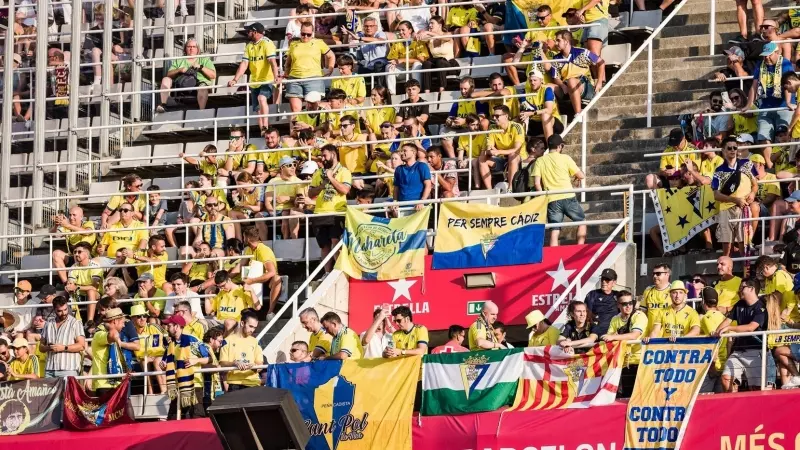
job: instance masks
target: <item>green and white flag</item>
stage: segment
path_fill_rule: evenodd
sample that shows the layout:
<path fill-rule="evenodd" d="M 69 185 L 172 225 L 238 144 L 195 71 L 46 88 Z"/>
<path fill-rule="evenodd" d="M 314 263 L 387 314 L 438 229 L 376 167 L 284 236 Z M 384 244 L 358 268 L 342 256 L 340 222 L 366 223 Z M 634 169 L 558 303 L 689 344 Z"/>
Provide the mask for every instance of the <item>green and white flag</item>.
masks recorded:
<path fill-rule="evenodd" d="M 512 403 L 515 397 L 519 380 L 522 374 L 523 364 L 523 348 L 474 352 L 446 353 L 423 356 L 422 395 L 421 415 L 445 415 L 492 411 Z"/>

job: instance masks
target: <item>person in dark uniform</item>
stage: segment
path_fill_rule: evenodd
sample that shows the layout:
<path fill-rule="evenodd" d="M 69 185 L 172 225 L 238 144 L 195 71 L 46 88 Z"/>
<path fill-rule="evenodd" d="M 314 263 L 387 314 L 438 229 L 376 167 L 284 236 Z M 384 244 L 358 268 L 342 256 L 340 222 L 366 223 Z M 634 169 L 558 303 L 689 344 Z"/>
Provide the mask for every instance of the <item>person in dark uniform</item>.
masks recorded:
<path fill-rule="evenodd" d="M 613 290 L 617 280 L 617 274 L 613 269 L 607 268 L 602 271 L 601 276 L 601 288 L 592 291 L 588 293 L 584 301 L 589 311 L 594 315 L 594 319 L 598 322 L 598 329 L 603 330 L 607 330 L 611 320 L 618 312 L 616 294 Z"/>

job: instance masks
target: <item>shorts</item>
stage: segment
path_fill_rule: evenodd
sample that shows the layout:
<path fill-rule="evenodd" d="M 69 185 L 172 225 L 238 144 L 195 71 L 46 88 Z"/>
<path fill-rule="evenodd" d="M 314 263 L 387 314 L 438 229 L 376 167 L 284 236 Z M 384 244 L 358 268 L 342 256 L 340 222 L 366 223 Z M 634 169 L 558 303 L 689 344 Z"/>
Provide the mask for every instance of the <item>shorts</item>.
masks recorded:
<path fill-rule="evenodd" d="M 774 141 L 774 133 L 777 128 L 781 126 L 786 126 L 787 129 L 792 118 L 793 112 L 788 110 L 786 111 L 775 111 L 759 113 L 757 117 L 757 125 L 758 129 L 756 139 L 758 141 Z"/>
<path fill-rule="evenodd" d="M 306 95 L 311 92 L 317 92 L 321 94 L 325 94 L 325 88 L 322 80 L 312 80 L 310 81 L 290 81 L 284 84 L 284 93 L 287 98 L 305 98 Z"/>
<path fill-rule="evenodd" d="M 608 42 L 609 29 L 609 25 L 608 18 L 602 18 L 590 23 L 592 24 L 596 24 L 595 26 L 584 28 L 582 39 L 581 43 L 585 43 L 587 40 L 592 39 L 600 41 L 604 45 Z"/>
<path fill-rule="evenodd" d="M 259 106 L 258 96 L 264 96 L 269 103 L 272 98 L 274 90 L 274 84 L 265 84 L 258 87 L 250 87 L 250 104 L 253 111 L 258 111 Z"/>
<path fill-rule="evenodd" d="M 548 223 L 562 223 L 565 215 L 574 222 L 585 220 L 585 214 L 580 204 L 574 196 L 569 198 L 561 199 L 549 202 L 547 209 L 547 219 Z"/>
<path fill-rule="evenodd" d="M 800 361 L 800 344 L 790 344 L 790 349 L 792 358 L 796 361 Z"/>
<path fill-rule="evenodd" d="M 467 131 L 466 129 L 462 128 L 458 129 L 450 128 L 446 126 L 442 126 L 440 129 L 438 134 L 442 136 L 440 139 L 445 140 L 452 141 L 456 138 L 457 134 Z"/>
<path fill-rule="evenodd" d="M 320 248 L 328 248 L 332 247 L 332 241 L 341 239 L 344 229 L 344 217 L 332 216 L 327 216 L 314 219 L 314 225 L 316 240 Z"/>
<path fill-rule="evenodd" d="M 495 165 L 491 168 L 493 172 L 500 172 L 504 171 L 507 165 L 507 158 L 502 156 L 495 156 L 491 158 L 491 160 L 494 164 Z"/>
<path fill-rule="evenodd" d="M 729 376 L 733 380 L 739 381 L 739 384 L 746 380 L 751 387 L 760 386 L 761 382 L 761 349 L 747 349 L 749 350 L 734 351 L 729 356 L 725 364 L 723 371 L 723 375 Z"/>
<path fill-rule="evenodd" d="M 595 94 L 595 87 L 590 81 L 588 77 L 582 77 L 581 82 L 583 86 L 581 97 L 582 100 L 590 100 L 594 98 Z"/>
<path fill-rule="evenodd" d="M 527 136 L 544 136 L 544 131 L 543 126 L 541 121 L 533 120 L 529 120 L 528 123 Z M 560 119 L 555 119 L 553 126 L 553 134 L 560 134 L 564 131 L 564 126 Z"/>
<path fill-rule="evenodd" d="M 721 379 L 719 375 L 712 377 L 709 372 L 704 379 L 700 389 L 700 393 L 722 393 Z"/>
<path fill-rule="evenodd" d="M 763 202 L 759 202 L 759 208 L 760 214 L 759 212 L 759 217 L 768 217 L 770 213 L 769 214 L 769 209 Z"/>
<path fill-rule="evenodd" d="M 740 207 L 734 206 L 726 210 L 719 212 L 717 223 L 716 237 L 719 242 L 724 243 L 743 242 L 742 223 L 740 222 L 731 223 L 730 221 L 736 219 L 740 219 L 742 215 L 742 211 Z"/>

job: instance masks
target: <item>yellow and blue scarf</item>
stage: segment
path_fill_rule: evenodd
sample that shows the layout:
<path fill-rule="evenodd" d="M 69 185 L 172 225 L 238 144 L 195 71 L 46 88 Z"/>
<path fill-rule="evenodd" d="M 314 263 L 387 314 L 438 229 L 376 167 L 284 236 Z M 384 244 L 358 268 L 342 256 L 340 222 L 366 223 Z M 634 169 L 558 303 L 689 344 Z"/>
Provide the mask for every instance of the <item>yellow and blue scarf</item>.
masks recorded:
<path fill-rule="evenodd" d="M 166 365 L 167 391 L 170 399 L 174 399 L 179 396 L 181 408 L 190 407 L 197 403 L 194 391 L 194 367 L 186 367 L 186 362 L 192 355 L 192 346 L 200 344 L 195 337 L 187 334 L 181 334 L 178 344 L 173 340 L 170 342 L 166 358 Z"/>
<path fill-rule="evenodd" d="M 783 57 L 779 55 L 777 62 L 776 62 L 772 71 L 769 70 L 766 61 L 762 62 L 759 73 L 759 81 L 762 88 L 764 97 L 767 97 L 767 91 L 772 87 L 772 97 L 780 99 L 782 96 L 781 84 Z"/>

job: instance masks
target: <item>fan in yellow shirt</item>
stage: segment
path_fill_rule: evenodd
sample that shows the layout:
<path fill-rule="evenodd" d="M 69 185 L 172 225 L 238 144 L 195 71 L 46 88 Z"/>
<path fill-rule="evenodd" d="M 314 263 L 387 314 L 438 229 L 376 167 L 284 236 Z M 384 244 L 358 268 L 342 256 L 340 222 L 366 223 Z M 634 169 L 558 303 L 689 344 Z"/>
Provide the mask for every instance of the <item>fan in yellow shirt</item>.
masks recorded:
<path fill-rule="evenodd" d="M 677 280 L 671 283 L 669 290 L 671 301 L 670 307 L 663 309 L 653 322 L 651 329 L 650 338 L 668 338 L 673 339 L 679 337 L 700 336 L 700 321 L 698 313 L 690 306 L 686 302 L 686 296 L 688 291 L 682 281 Z"/>
<path fill-rule="evenodd" d="M 496 122 L 496 128 L 499 132 L 488 134 L 487 138 L 486 151 L 480 156 L 479 163 L 480 178 L 486 189 L 491 189 L 491 169 L 499 165 L 508 167 L 508 179 L 513 180 L 514 176 L 519 169 L 521 161 L 527 158 L 527 153 L 525 149 L 525 132 L 521 124 L 512 121 L 512 113 L 506 105 L 499 105 L 492 109 L 493 117 Z"/>
<path fill-rule="evenodd" d="M 157 367 L 166 350 L 166 332 L 157 325 L 148 323 L 147 320 L 149 316 L 143 305 L 136 304 L 131 307 L 131 318 L 135 329 L 139 337 L 139 349 L 135 353 L 138 360 L 143 363 L 146 354 L 149 363 L 152 362 Z"/>
<path fill-rule="evenodd" d="M 331 346 L 331 336 L 327 334 L 320 322 L 318 314 L 314 308 L 306 308 L 299 313 L 299 319 L 301 324 L 310 334 L 308 346 L 312 359 L 315 359 L 329 355 Z"/>
<path fill-rule="evenodd" d="M 557 327 L 552 326 L 549 320 L 545 318 L 542 312 L 538 310 L 535 310 L 526 315 L 527 330 L 532 330 L 529 338 L 528 345 L 530 347 L 535 347 L 553 345 L 557 344 L 560 333 Z"/>
<path fill-rule="evenodd" d="M 355 175 L 360 175 L 367 172 L 366 161 L 367 163 L 367 145 L 362 143 L 367 142 L 367 135 L 358 133 L 355 130 L 357 121 L 354 116 L 347 115 L 340 119 L 340 135 L 334 141 L 334 145 L 339 146 L 339 158 L 342 165 Z"/>
<path fill-rule="evenodd" d="M 282 282 L 278 270 L 277 260 L 272 250 L 260 241 L 259 234 L 255 227 L 245 230 L 244 237 L 246 247 L 243 254 L 245 256 L 251 256 L 250 260 L 242 259 L 242 266 L 255 264 L 260 264 L 264 267 L 261 275 L 256 277 L 248 277 L 243 279 L 244 285 L 248 286 L 268 283 L 269 289 L 269 301 L 267 315 L 267 321 L 271 320 L 274 315 L 274 311 L 277 301 L 282 289 Z"/>
<path fill-rule="evenodd" d="M 656 320 L 662 311 L 670 307 L 671 301 L 669 292 L 671 271 L 669 265 L 665 264 L 659 264 L 654 267 L 653 276 L 654 284 L 645 289 L 643 294 L 641 303 L 643 308 L 647 310 L 648 327 L 643 336 L 650 336 L 653 324 Z"/>
<path fill-rule="evenodd" d="M 149 235 L 142 222 L 133 219 L 133 206 L 129 203 L 123 203 L 119 208 L 121 215 L 120 221 L 109 226 L 100 244 L 97 248 L 97 253 L 106 257 L 109 265 L 113 264 L 117 251 L 121 249 L 126 248 L 132 252 L 146 248 Z"/>
<path fill-rule="evenodd" d="M 701 293 L 703 304 L 704 313 L 700 318 L 700 325 L 701 335 L 706 336 L 710 336 L 715 333 L 719 326 L 726 318 L 724 314 L 717 309 L 718 297 L 713 287 L 705 287 Z M 700 392 L 715 392 L 714 386 L 718 381 L 728 355 L 728 338 L 721 338 L 714 363 L 710 369 L 709 376 Z M 710 384 L 706 388 L 706 382 Z"/>
<path fill-rule="evenodd" d="M 232 330 L 241 319 L 242 311 L 249 308 L 257 310 L 261 309 L 261 302 L 254 296 L 250 287 L 245 287 L 239 286 L 233 283 L 228 272 L 223 270 L 218 270 L 214 278 L 215 284 L 220 292 L 212 299 L 206 299 L 206 309 L 215 315 L 216 319 L 224 323 L 226 331 Z"/>
<path fill-rule="evenodd" d="M 762 294 L 767 295 L 776 292 L 781 293 L 781 316 L 787 323 L 795 323 L 800 322 L 800 312 L 797 307 L 797 300 L 794 291 L 794 283 L 792 275 L 786 271 L 778 268 L 778 260 L 767 256 L 761 264 L 758 269 L 764 277 L 765 282 Z"/>
<path fill-rule="evenodd" d="M 264 361 L 261 347 L 253 335 L 258 325 L 257 313 L 251 309 L 245 309 L 241 314 L 241 320 L 236 331 L 225 338 L 225 343 L 220 350 L 219 364 L 223 367 L 235 367 L 236 369 L 226 373 L 226 379 L 228 386 L 228 392 L 261 385 L 259 374 L 260 369 L 253 369 L 253 367 L 262 365 Z"/>
<path fill-rule="evenodd" d="M 364 103 L 366 95 L 366 86 L 364 77 L 352 74 L 355 63 L 354 58 L 348 54 L 338 56 L 337 63 L 341 76 L 348 78 L 337 78 L 331 82 L 331 89 L 341 89 L 347 95 L 346 102 L 348 105 L 359 106 Z"/>
<path fill-rule="evenodd" d="M 399 329 L 392 334 L 392 338 L 393 346 L 385 348 L 384 357 L 393 357 L 407 355 L 425 355 L 428 351 L 428 347 L 429 337 L 427 328 L 413 323 L 411 309 L 406 306 L 400 306 L 393 309 L 391 313 L 394 323 L 396 323 Z"/>
<path fill-rule="evenodd" d="M 31 354 L 27 339 L 24 337 L 20 336 L 15 338 L 12 344 L 15 354 L 15 358 L 8 363 L 7 370 L 8 381 L 13 381 L 27 379 L 35 379 L 39 378 L 39 359 Z"/>
<path fill-rule="evenodd" d="M 332 337 L 330 353 L 325 359 L 343 360 L 348 359 L 361 359 L 363 355 L 363 349 L 361 340 L 355 332 L 342 324 L 340 317 L 335 312 L 328 312 L 321 318 L 320 323 L 327 333 Z"/>
<path fill-rule="evenodd" d="M 321 156 L 323 160 L 324 167 L 317 170 L 313 175 L 308 192 L 308 197 L 316 199 L 315 213 L 322 214 L 322 213 L 341 212 L 345 211 L 347 204 L 347 194 L 350 190 L 352 182 L 352 173 L 338 162 L 338 150 L 335 145 L 327 144 L 321 148 Z M 328 175 L 332 173 L 332 177 Z"/>

